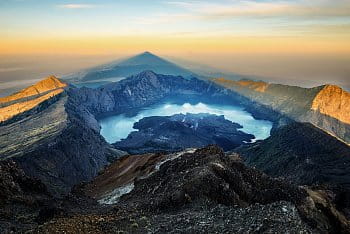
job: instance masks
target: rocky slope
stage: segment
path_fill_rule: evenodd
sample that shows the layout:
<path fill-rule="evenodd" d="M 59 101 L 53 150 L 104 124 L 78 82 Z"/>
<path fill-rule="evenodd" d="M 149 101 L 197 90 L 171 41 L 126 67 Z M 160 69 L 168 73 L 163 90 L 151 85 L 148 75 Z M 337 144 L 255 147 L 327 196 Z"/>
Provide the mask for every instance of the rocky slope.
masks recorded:
<path fill-rule="evenodd" d="M 88 213 L 92 214 L 105 212 L 106 208 L 102 208 L 93 200 L 79 194 L 79 189 L 65 197 L 60 199 L 53 197 L 47 190 L 46 186 L 39 180 L 28 177 L 24 171 L 20 167 L 20 166 L 11 160 L 0 161 L 0 233 L 37 233 L 36 229 L 41 225 L 48 222 L 55 217 L 69 217 L 78 214 L 82 215 Z"/>
<path fill-rule="evenodd" d="M 147 176 L 157 170 L 158 166 L 165 162 L 177 156 L 177 154 L 167 154 L 169 155 L 159 153 L 155 154 L 131 155 L 126 155 L 122 157 L 115 162 L 110 165 L 90 183 L 85 186 L 84 189 L 84 193 L 98 200 L 104 204 L 112 204 L 117 203 L 120 197 L 129 190 L 122 191 L 122 189 L 128 187 L 133 188 L 133 183 L 137 178 L 141 178 Z M 120 193 L 116 192 L 120 191 Z"/>
<path fill-rule="evenodd" d="M 157 116 L 144 118 L 134 124 L 134 128 L 138 130 L 129 134 L 127 138 L 113 144 L 117 148 L 132 154 L 140 154 L 148 152 L 162 152 L 160 151 L 171 152 L 180 151 L 189 148 L 196 148 L 203 147 L 210 144 L 217 144 L 225 150 L 231 150 L 254 139 L 254 135 L 248 134 L 238 130 L 241 126 L 225 119 L 224 116 L 220 116 L 205 114 L 188 114 L 181 114 L 165 117 L 161 117 Z"/>
<path fill-rule="evenodd" d="M 318 184 L 327 184 L 331 186 L 338 186 L 350 188 L 350 147 L 325 132 L 310 124 L 302 123 L 292 123 L 277 130 L 268 138 L 262 141 L 249 145 L 241 147 L 237 150 L 244 158 L 246 163 L 259 169 L 272 176 L 282 176 L 291 180 L 299 184 L 305 184 L 309 185 Z"/>
<path fill-rule="evenodd" d="M 193 152 L 184 153 L 165 161 L 157 170 L 151 170 L 151 167 L 163 160 L 159 158 L 164 156 L 126 156 L 113 164 L 87 187 L 90 194 L 96 189 L 100 191 L 112 185 L 123 185 L 129 174 L 124 172 L 134 172 L 134 187 L 131 192 L 121 197 L 118 203 L 113 206 L 113 210 L 97 215 L 92 214 L 56 217 L 49 222 L 39 227 L 40 233 L 90 231 L 97 233 L 126 232 L 135 233 L 165 233 L 169 232 L 178 233 L 223 233 L 230 232 L 245 233 L 249 232 L 272 233 L 290 232 L 295 233 L 349 233 L 349 222 L 337 208 L 331 193 L 327 191 L 298 187 L 280 179 L 274 179 L 254 169 L 246 167 L 240 160 L 239 155 L 225 155 L 221 149 L 215 146 L 210 146 Z M 127 168 L 125 162 L 134 162 L 140 159 L 139 163 L 133 163 Z M 109 183 L 104 183 L 103 178 L 109 178 Z"/>
<path fill-rule="evenodd" d="M 0 232 L 3 233 L 17 232 L 23 229 L 31 229 L 37 226 L 37 222 L 36 221 L 39 215 L 40 209 L 48 205 L 53 199 L 47 191 L 45 186 L 38 180 L 31 179 L 12 161 L 1 161 L 0 164 Z"/>
<path fill-rule="evenodd" d="M 12 161 L 0 162 L 0 230 L 5 233 L 10 232 L 52 233 L 115 233 L 119 232 L 140 233 L 162 233 L 166 232 L 185 233 L 191 232 L 200 233 L 246 232 L 277 233 L 286 232 L 305 233 L 349 233 L 349 221 L 337 207 L 343 207 L 345 199 L 338 198 L 330 191 L 296 186 L 280 179 L 274 179 L 254 169 L 246 167 L 236 154 L 225 155 L 221 149 L 215 146 L 211 146 L 198 150 L 172 155 L 145 155 L 125 156 L 111 165 L 89 185 L 76 187 L 73 194 L 60 199 L 53 198 L 40 181 L 31 179 Z M 116 186 L 122 186 L 131 181 L 135 182 L 134 187 L 130 193 L 121 197 L 118 203 L 112 206 L 102 206 L 85 196 L 82 192 L 94 195 L 98 197 Z"/>
<path fill-rule="evenodd" d="M 304 88 L 293 86 L 275 84 L 271 84 L 263 82 L 258 82 L 246 80 L 238 81 L 232 81 L 221 78 L 212 80 L 216 83 L 233 90 L 254 101 L 270 107 L 274 110 L 290 118 L 300 122 L 309 122 L 339 138 L 348 143 L 350 143 L 350 126 L 349 122 L 350 118 L 350 94 L 337 86 L 331 85 L 326 85 L 313 88 Z"/>

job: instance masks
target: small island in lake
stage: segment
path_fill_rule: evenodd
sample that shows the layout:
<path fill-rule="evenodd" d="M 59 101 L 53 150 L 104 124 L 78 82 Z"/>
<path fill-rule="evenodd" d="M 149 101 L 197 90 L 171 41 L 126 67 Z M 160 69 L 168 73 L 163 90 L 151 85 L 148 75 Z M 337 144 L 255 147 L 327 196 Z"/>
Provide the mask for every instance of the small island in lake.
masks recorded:
<path fill-rule="evenodd" d="M 178 114 L 170 116 L 156 116 L 144 118 L 134 124 L 134 128 L 138 130 L 130 133 L 127 138 L 113 144 L 117 148 L 128 152 L 131 154 L 141 154 L 151 152 L 161 152 L 159 151 L 171 152 L 178 151 L 187 148 L 196 148 L 205 146 L 211 144 L 216 144 L 227 151 L 249 142 L 256 137 L 239 130 L 244 127 L 239 124 L 230 121 L 221 116 L 204 113 L 198 114 Z"/>

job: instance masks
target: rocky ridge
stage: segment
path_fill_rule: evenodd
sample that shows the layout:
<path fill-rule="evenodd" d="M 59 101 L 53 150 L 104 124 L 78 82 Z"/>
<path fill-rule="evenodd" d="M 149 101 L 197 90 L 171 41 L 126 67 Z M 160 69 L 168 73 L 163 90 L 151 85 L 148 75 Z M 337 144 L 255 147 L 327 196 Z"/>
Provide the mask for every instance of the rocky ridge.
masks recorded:
<path fill-rule="evenodd" d="M 33 85 L 18 92 L 12 95 L 5 97 L 1 97 L 0 100 L 0 104 L 11 102 L 18 100 L 19 100 L 46 93 L 47 92 L 52 91 L 58 89 L 67 87 L 67 84 L 54 76 L 50 76 L 46 78 Z"/>
<path fill-rule="evenodd" d="M 25 101 L 12 104 L 2 108 L 0 108 L 0 122 L 3 122 L 12 118 L 24 112 L 29 111 L 36 107 L 45 101 L 46 101 L 58 95 L 64 91 L 63 89 L 59 89 L 50 92 L 37 98 L 33 99 L 29 101 Z"/>
<path fill-rule="evenodd" d="M 29 112 L 34 109 L 38 109 L 38 106 L 45 102 L 50 102 L 50 99 L 56 100 L 54 97 L 61 94 L 68 85 L 53 76 L 51 76 L 37 83 L 14 94 L 7 97 L 0 98 L 0 123 L 22 114 L 22 113 Z"/>
<path fill-rule="evenodd" d="M 309 122 L 350 144 L 350 127 L 349 123 L 350 117 L 350 94 L 339 87 L 334 85 L 327 85 L 311 88 L 303 88 L 299 87 L 261 82 L 242 80 L 244 81 L 230 81 L 223 78 L 213 79 L 213 82 L 237 92 L 253 101 L 260 103 L 271 108 L 275 111 L 280 113 L 298 122 Z"/>

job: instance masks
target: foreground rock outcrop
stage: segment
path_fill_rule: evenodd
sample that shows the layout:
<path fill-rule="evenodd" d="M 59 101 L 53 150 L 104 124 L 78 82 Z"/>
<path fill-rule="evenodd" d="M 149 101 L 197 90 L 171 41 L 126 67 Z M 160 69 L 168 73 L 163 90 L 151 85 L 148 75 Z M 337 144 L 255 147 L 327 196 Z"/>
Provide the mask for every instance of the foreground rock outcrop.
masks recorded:
<path fill-rule="evenodd" d="M 167 232 L 184 233 L 192 232 L 199 233 L 218 233 L 231 232 L 244 233 L 248 232 L 273 233 L 289 232 L 294 233 L 349 233 L 349 220 L 339 208 L 343 203 L 331 191 L 312 187 L 299 187 L 281 179 L 274 179 L 256 170 L 245 166 L 237 154 L 225 155 L 221 149 L 215 146 L 209 146 L 198 150 L 169 155 L 156 154 L 125 156 L 111 165 L 90 184 L 75 187 L 73 193 L 59 199 L 53 198 L 44 185 L 38 180 L 33 180 L 24 173 L 17 164 L 10 160 L 0 162 L 0 232 L 63 233 L 116 233 L 120 232 L 139 233 L 163 233 Z M 134 182 L 134 188 L 119 199 L 118 203 L 111 205 L 100 205 L 84 194 L 89 194 L 97 198 L 115 186 L 122 186 L 129 182 Z"/>
<path fill-rule="evenodd" d="M 247 232 L 276 233 L 286 232 L 299 233 L 349 233 L 349 221 L 337 208 L 328 191 L 299 187 L 281 179 L 274 179 L 254 169 L 246 167 L 237 154 L 225 155 L 221 149 L 215 146 L 209 146 L 192 152 L 187 152 L 167 160 L 156 170 L 150 169 L 156 164 L 165 159 L 166 155 L 126 156 L 113 164 L 84 190 L 91 194 L 95 188 L 99 191 L 111 186 L 115 180 L 114 186 L 123 185 L 133 175 L 134 189 L 120 198 L 118 203 L 114 205 L 112 210 L 99 215 L 88 214 L 69 217 L 57 217 L 39 228 L 40 232 L 49 232 L 66 231 L 71 232 L 92 230 L 97 233 L 123 232 L 140 233 L 163 233 L 167 232 L 184 233 L 219 233 L 232 232 L 243 233 Z M 122 168 L 126 161 L 133 162 L 129 167 Z M 109 179 L 109 183 L 104 183 L 103 177 Z"/>
<path fill-rule="evenodd" d="M 217 144 L 225 150 L 231 150 L 239 146 L 249 142 L 255 138 L 254 135 L 248 134 L 238 130 L 239 128 L 243 128 L 242 126 L 225 119 L 224 116 L 219 116 L 207 114 L 180 114 L 163 117 L 157 116 L 144 118 L 133 125 L 138 131 L 131 132 L 127 138 L 113 144 L 117 148 L 132 154 L 141 154 L 149 152 L 171 152 L 180 151 L 189 148 L 196 148 L 203 147 L 210 144 Z"/>

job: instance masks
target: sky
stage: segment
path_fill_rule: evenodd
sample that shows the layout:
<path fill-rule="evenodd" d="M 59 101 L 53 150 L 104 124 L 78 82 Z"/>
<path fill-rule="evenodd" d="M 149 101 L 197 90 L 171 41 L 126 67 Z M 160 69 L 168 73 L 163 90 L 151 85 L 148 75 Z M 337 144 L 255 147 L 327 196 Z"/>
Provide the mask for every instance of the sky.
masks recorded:
<path fill-rule="evenodd" d="M 147 51 L 169 57 L 175 57 L 201 63 L 229 71 L 266 77 L 283 82 L 305 80 L 334 83 L 349 87 L 350 61 L 350 0 L 219 0 L 213 1 L 185 0 L 69 0 L 0 0 L 0 82 L 37 77 L 50 73 L 62 74 L 122 57 Z"/>

